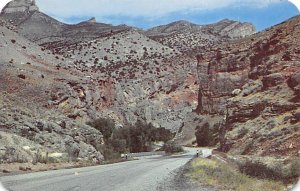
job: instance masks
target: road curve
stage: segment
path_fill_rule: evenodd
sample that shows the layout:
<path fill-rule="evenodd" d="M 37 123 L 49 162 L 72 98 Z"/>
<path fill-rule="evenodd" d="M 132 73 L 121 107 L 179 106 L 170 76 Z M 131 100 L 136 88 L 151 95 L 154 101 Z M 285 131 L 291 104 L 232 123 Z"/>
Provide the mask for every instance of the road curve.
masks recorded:
<path fill-rule="evenodd" d="M 110 191 L 152 191 L 161 190 L 162 185 L 165 184 L 166 180 L 173 176 L 177 169 L 183 166 L 196 155 L 197 149 L 188 149 L 188 152 L 184 154 L 176 156 L 157 156 L 145 157 L 138 160 L 131 161 L 120 163 L 90 167 L 42 172 L 34 173 L 12 176 L 0 177 L 0 182 L 10 191 L 35 191 L 33 190 L 42 191 L 95 191 L 99 190 Z"/>

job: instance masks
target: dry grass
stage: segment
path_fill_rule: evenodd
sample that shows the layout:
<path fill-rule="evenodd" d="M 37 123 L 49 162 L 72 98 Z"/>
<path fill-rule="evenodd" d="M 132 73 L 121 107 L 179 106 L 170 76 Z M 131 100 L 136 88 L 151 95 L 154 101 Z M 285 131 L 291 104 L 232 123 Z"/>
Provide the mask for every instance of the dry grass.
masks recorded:
<path fill-rule="evenodd" d="M 188 174 L 191 178 L 202 184 L 209 186 L 217 187 L 223 190 L 246 191 L 280 191 L 285 190 L 285 186 L 281 182 L 277 182 L 268 180 L 262 180 L 253 178 L 241 173 L 229 166 L 223 163 L 214 160 L 204 159 L 196 159 L 192 162 L 192 166 L 190 171 Z"/>

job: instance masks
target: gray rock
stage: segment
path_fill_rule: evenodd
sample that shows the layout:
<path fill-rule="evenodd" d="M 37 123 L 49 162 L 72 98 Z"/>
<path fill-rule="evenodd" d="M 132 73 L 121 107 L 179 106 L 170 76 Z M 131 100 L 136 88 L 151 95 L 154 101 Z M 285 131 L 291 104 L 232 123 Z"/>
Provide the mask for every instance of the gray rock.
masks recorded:
<path fill-rule="evenodd" d="M 36 122 L 36 126 L 40 131 L 44 131 L 45 125 L 43 121 L 38 121 Z"/>
<path fill-rule="evenodd" d="M 69 142 L 66 147 L 68 155 L 71 160 L 74 160 L 78 158 L 79 156 L 80 150 L 80 146 L 76 143 Z"/>
<path fill-rule="evenodd" d="M 7 14 L 15 13 L 22 12 L 20 13 L 26 12 L 37 11 L 39 10 L 35 3 L 35 0 L 14 0 L 9 3 L 3 8 L 2 13 Z"/>
<path fill-rule="evenodd" d="M 257 81 L 250 80 L 249 82 L 245 84 L 242 88 L 242 94 L 243 96 L 247 96 L 251 94 L 256 93 L 262 90 L 263 86 L 263 83 L 259 80 L 255 80 Z"/>
<path fill-rule="evenodd" d="M 242 90 L 240 89 L 237 89 L 233 90 L 231 94 L 234 96 L 236 96 L 240 94 Z"/>

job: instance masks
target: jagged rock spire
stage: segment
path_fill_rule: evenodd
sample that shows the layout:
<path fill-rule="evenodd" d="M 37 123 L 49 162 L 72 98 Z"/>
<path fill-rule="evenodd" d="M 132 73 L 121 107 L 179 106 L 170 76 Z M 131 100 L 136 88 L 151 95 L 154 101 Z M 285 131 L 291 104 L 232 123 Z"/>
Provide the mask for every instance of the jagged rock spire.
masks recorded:
<path fill-rule="evenodd" d="M 97 21 L 95 17 L 93 17 L 86 22 L 95 23 L 97 22 Z"/>
<path fill-rule="evenodd" d="M 1 13 L 6 14 L 20 12 L 24 12 L 24 13 L 28 12 L 37 11 L 40 9 L 36 6 L 36 4 L 35 0 L 14 0 L 10 2 L 3 8 L 3 9 Z"/>

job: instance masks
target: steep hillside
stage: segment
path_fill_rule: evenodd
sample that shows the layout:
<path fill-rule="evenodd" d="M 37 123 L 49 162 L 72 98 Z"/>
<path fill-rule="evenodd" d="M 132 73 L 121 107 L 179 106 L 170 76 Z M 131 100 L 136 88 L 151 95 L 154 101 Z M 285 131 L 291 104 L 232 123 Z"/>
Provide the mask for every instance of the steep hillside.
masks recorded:
<path fill-rule="evenodd" d="M 299 118 L 299 72 L 300 70 L 298 41 L 300 17 L 296 17 L 260 33 L 251 36 L 244 39 L 211 48 L 210 53 L 203 53 L 197 56 L 198 60 L 198 75 L 200 84 L 199 88 L 197 112 L 204 118 L 208 116 L 220 116 L 220 121 L 228 111 L 228 116 L 226 121 L 220 126 L 218 125 L 212 126 L 217 123 L 211 123 L 211 128 L 215 128 L 226 127 L 226 144 L 221 145 L 221 149 L 236 154 L 253 154 L 282 156 L 297 155 L 300 147 L 299 143 L 300 139 Z M 201 53 L 203 50 L 197 51 Z"/>
<path fill-rule="evenodd" d="M 93 128 L 70 119 L 58 110 L 48 106 L 48 101 L 52 99 L 51 93 L 56 89 L 65 89 L 65 85 L 60 80 L 62 75 L 64 79 L 73 80 L 80 80 L 81 74 L 71 76 L 68 71 L 62 69 L 58 74 L 54 63 L 58 60 L 44 51 L 38 46 L 19 36 L 16 32 L 12 31 L 14 27 L 0 19 L 0 83 L 0 128 L 1 130 L 0 135 L 1 150 L 0 154 L 1 160 L 16 162 L 36 161 L 38 156 L 46 157 L 46 152 L 51 161 L 66 161 L 72 157 L 80 157 L 85 160 L 95 158 L 96 162 L 103 159 L 102 155 L 95 148 L 96 144 L 100 144 L 102 140 L 102 135 Z"/>

